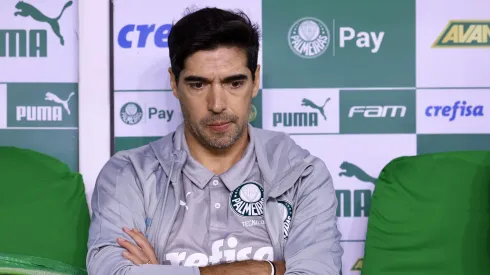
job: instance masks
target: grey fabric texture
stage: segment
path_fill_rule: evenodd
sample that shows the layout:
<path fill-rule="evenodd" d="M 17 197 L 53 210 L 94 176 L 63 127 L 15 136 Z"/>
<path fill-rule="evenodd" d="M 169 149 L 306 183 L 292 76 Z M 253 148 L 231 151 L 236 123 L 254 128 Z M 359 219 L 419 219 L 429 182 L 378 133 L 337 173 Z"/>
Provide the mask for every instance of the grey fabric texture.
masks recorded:
<path fill-rule="evenodd" d="M 241 159 L 230 169 L 221 175 L 216 175 L 196 161 L 190 154 L 183 132 L 179 128 L 175 135 L 175 149 L 183 150 L 188 154 L 186 163 L 183 168 L 181 183 L 183 184 L 185 199 L 180 201 L 181 206 L 169 236 L 167 252 L 165 256 L 165 264 L 192 266 L 203 266 L 248 259 L 261 260 L 273 260 L 272 244 L 266 229 L 263 217 L 263 183 L 256 159 L 254 148 L 254 133 L 249 133 L 250 141 Z"/>
<path fill-rule="evenodd" d="M 343 250 L 340 245 L 341 236 L 336 224 L 336 212 L 337 202 L 331 176 L 324 162 L 299 146 L 285 133 L 260 129 L 249 126 L 250 142 L 241 161 L 221 175 L 215 175 L 201 165 L 189 155 L 183 132 L 183 123 L 173 132 L 160 139 L 138 148 L 119 152 L 110 159 L 99 174 L 92 198 L 92 220 L 88 245 L 87 266 L 89 274 L 100 275 L 122 274 L 163 275 L 183 275 L 200 274 L 198 267 L 248 259 L 261 260 L 286 260 L 286 274 L 332 275 L 340 273 Z M 122 227 L 136 228 L 145 233 L 160 261 L 158 265 L 135 265 L 121 256 L 124 249 L 115 242 L 118 237 L 131 238 L 122 231 Z"/>

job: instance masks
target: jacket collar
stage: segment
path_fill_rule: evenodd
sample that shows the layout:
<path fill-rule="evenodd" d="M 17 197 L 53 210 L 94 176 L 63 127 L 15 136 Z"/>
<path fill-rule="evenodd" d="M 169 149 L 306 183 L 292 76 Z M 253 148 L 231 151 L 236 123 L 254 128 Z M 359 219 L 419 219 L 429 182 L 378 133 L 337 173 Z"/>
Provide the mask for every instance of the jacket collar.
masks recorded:
<path fill-rule="evenodd" d="M 264 184 L 266 189 L 276 189 L 277 193 L 281 193 L 283 188 L 290 188 L 288 186 L 279 187 L 284 181 L 289 181 L 291 177 L 297 179 L 304 171 L 308 166 L 305 159 L 310 153 L 296 144 L 286 133 L 267 130 L 256 128 L 249 124 L 249 130 L 254 136 L 254 146 L 258 164 L 265 180 Z M 183 122 L 176 130 L 155 141 L 149 143 L 162 168 L 167 175 L 171 175 L 172 182 L 175 182 L 187 158 L 187 153 L 183 150 L 176 149 L 175 145 L 175 135 L 177 131 L 183 131 Z M 172 165 L 174 170 L 171 173 Z M 175 173 L 177 169 L 179 173 Z"/>

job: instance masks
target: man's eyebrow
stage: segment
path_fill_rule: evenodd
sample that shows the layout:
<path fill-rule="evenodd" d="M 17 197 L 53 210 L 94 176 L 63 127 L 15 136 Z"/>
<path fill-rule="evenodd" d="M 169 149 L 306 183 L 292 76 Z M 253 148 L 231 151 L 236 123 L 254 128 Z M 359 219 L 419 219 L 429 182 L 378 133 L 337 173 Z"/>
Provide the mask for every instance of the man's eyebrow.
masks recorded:
<path fill-rule="evenodd" d="M 224 78 L 223 82 L 230 82 L 242 80 L 247 80 L 248 78 L 248 76 L 244 74 L 235 74 L 237 75 L 232 75 L 225 78 Z"/>
<path fill-rule="evenodd" d="M 188 75 L 190 76 L 186 76 L 184 79 L 185 82 L 210 82 L 210 80 L 206 78 L 198 76 L 192 75 Z"/>
<path fill-rule="evenodd" d="M 210 80 L 204 77 L 194 75 L 191 75 L 184 77 L 184 81 L 187 82 L 211 82 Z M 224 78 L 223 81 L 224 82 L 230 82 L 242 80 L 247 80 L 248 78 L 248 76 L 244 74 L 235 74 L 237 75 L 232 75 Z"/>

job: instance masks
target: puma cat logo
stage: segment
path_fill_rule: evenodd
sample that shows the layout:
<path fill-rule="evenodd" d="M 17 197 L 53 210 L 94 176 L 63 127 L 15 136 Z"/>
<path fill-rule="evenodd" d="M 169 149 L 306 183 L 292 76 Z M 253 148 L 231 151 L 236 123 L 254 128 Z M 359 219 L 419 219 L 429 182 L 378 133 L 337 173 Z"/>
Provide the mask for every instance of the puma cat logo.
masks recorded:
<path fill-rule="evenodd" d="M 339 176 L 353 177 L 353 176 L 359 180 L 365 182 L 369 182 L 373 184 L 375 184 L 377 180 L 376 178 L 372 177 L 365 172 L 359 167 L 354 164 L 344 161 L 340 166 L 341 169 L 346 171 L 339 172 Z"/>
<path fill-rule="evenodd" d="M 306 106 L 310 107 L 319 111 L 320 113 L 324 118 L 324 120 L 327 120 L 327 118 L 324 112 L 324 108 L 327 103 L 330 99 L 331 98 L 327 98 L 325 102 L 322 106 L 319 106 L 314 103 L 311 100 L 304 98 L 303 97 L 301 106 Z"/>
<path fill-rule="evenodd" d="M 186 202 L 185 202 L 181 200 L 180 201 L 180 206 L 184 206 L 186 209 L 187 211 L 189 209 Z M 190 192 L 188 192 L 185 197 L 188 198 L 186 197 L 192 193 Z"/>
<path fill-rule="evenodd" d="M 74 92 L 70 93 L 69 97 L 65 100 L 60 99 L 58 96 L 50 92 L 47 92 L 45 96 L 45 100 L 54 102 L 62 105 L 69 115 L 71 114 L 71 112 L 69 108 L 68 103 L 71 98 L 75 93 Z"/>
<path fill-rule="evenodd" d="M 16 5 L 15 8 L 19 10 L 14 13 L 14 16 L 18 16 L 29 17 L 29 16 L 36 21 L 46 23 L 48 23 L 55 34 L 60 40 L 60 44 L 64 46 L 64 39 L 60 32 L 59 20 L 62 16 L 65 10 L 73 4 L 73 1 L 69 1 L 65 4 L 58 17 L 54 18 L 51 18 L 45 15 L 35 7 L 30 4 L 23 1 L 19 1 Z"/>

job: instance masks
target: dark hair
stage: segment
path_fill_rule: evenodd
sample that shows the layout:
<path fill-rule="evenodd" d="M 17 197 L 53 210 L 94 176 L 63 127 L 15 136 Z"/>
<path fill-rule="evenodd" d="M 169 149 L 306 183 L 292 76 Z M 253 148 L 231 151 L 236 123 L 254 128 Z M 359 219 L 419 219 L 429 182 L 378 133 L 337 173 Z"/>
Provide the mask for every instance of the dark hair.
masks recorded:
<path fill-rule="evenodd" d="M 172 27 L 168 37 L 168 44 L 171 67 L 177 81 L 180 74 L 183 69 L 186 58 L 198 51 L 203 50 L 212 50 L 222 46 L 233 46 L 241 48 L 246 51 L 247 59 L 247 66 L 250 70 L 254 80 L 254 74 L 257 68 L 259 45 L 259 29 L 257 25 L 252 23 L 247 15 L 241 11 L 228 11 L 216 8 L 205 8 L 192 12 L 187 8 L 187 14 L 176 23 Z"/>

